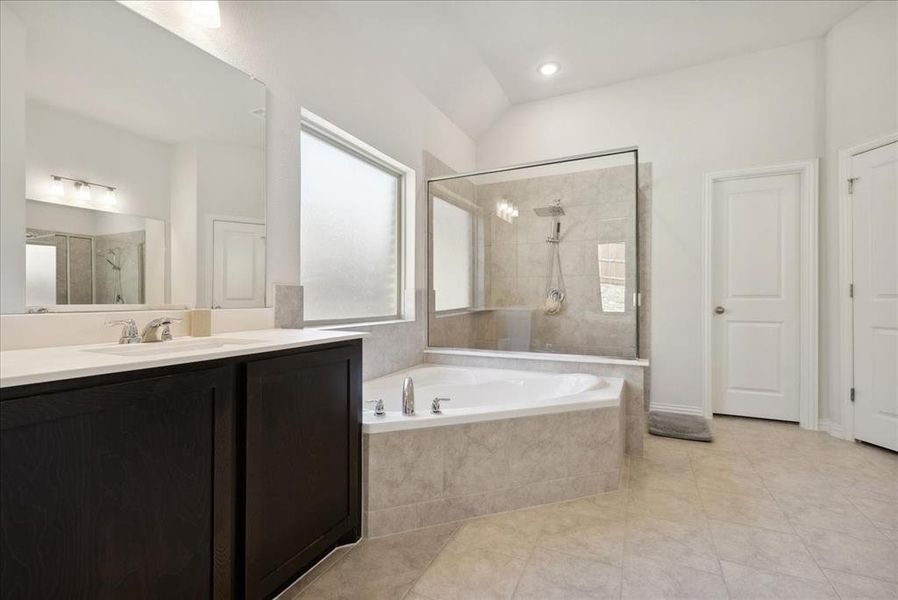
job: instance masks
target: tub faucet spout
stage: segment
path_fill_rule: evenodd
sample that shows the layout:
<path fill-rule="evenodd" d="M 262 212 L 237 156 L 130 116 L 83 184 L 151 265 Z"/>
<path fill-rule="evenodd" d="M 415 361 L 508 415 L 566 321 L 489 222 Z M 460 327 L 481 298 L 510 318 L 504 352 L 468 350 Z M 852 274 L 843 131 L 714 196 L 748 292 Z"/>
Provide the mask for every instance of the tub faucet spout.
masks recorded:
<path fill-rule="evenodd" d="M 413 378 L 406 376 L 403 383 L 402 396 L 402 413 L 405 415 L 415 415 L 414 389 Z"/>

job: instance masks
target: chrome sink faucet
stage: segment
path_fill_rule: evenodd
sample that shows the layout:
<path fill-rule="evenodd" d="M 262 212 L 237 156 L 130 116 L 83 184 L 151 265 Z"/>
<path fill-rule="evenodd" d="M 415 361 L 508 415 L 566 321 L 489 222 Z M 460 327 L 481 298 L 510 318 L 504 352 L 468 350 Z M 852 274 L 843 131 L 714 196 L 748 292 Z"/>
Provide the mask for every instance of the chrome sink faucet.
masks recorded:
<path fill-rule="evenodd" d="M 402 413 L 405 415 L 415 415 L 414 387 L 413 378 L 406 376 L 403 383 L 402 396 Z"/>
<path fill-rule="evenodd" d="M 141 337 L 138 332 L 137 325 L 133 319 L 119 319 L 105 322 L 107 326 L 122 326 L 120 337 L 118 341 L 119 344 L 127 344 L 138 343 L 141 341 Z"/>
<path fill-rule="evenodd" d="M 140 342 L 163 342 L 172 340 L 172 335 L 170 329 L 171 324 L 181 321 L 183 319 L 170 317 L 161 317 L 152 320 L 145 326 L 141 333 L 140 338 Z"/>

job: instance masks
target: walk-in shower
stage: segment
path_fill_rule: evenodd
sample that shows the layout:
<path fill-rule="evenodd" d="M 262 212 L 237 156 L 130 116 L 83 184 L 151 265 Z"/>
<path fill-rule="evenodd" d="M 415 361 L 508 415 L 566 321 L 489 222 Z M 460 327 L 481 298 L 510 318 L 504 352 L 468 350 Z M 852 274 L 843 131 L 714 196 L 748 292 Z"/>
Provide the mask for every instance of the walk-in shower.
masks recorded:
<path fill-rule="evenodd" d="M 435 347 L 576 354 L 632 358 L 639 356 L 640 343 L 639 316 L 641 312 L 640 275 L 647 274 L 647 239 L 641 239 L 639 216 L 650 190 L 650 167 L 639 165 L 637 148 L 627 148 L 510 167 L 428 178 L 429 276 L 428 346 Z"/>

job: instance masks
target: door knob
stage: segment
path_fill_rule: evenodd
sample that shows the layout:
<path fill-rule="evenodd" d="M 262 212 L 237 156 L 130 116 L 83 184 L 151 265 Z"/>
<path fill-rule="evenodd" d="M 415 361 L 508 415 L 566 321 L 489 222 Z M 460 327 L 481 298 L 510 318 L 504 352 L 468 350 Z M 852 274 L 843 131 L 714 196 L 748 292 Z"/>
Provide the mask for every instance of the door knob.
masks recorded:
<path fill-rule="evenodd" d="M 714 310 L 715 314 L 719 315 L 725 313 L 725 308 L 721 306 L 717 306 Z"/>

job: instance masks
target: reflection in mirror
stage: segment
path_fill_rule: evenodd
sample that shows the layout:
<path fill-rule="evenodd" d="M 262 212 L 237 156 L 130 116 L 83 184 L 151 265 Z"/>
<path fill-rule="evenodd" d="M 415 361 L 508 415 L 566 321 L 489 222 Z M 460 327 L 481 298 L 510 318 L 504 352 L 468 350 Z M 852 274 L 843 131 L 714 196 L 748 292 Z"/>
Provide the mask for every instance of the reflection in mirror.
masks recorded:
<path fill-rule="evenodd" d="M 62 305 L 84 305 L 163 304 L 165 288 L 165 225 L 163 221 L 41 202 L 26 201 L 26 305 L 30 311 Z"/>
<path fill-rule="evenodd" d="M 24 185 L 19 196 L 4 193 L 2 312 L 111 309 L 140 306 L 258 307 L 265 305 L 265 86 L 116 2 L 3 2 L 3 18 L 5 35 L 2 79 L 4 89 L 3 142 L 24 164 Z M 16 147 L 7 132 L 24 123 L 24 135 Z M 14 93 L 25 99 L 20 105 L 5 102 Z M 7 202 L 21 205 L 8 212 Z"/>
<path fill-rule="evenodd" d="M 598 244 L 598 265 L 602 311 L 608 313 L 625 312 L 626 286 L 626 242 L 615 242 Z"/>
<path fill-rule="evenodd" d="M 475 254 L 482 245 L 482 239 L 479 244 L 474 235 L 476 215 L 480 213 L 480 209 L 460 198 L 453 203 L 434 196 L 433 201 L 433 237 L 434 289 L 439 291 L 435 296 L 435 311 L 460 310 L 474 307 L 475 271 Z"/>

